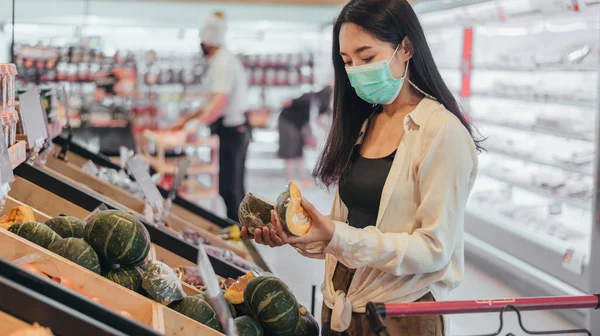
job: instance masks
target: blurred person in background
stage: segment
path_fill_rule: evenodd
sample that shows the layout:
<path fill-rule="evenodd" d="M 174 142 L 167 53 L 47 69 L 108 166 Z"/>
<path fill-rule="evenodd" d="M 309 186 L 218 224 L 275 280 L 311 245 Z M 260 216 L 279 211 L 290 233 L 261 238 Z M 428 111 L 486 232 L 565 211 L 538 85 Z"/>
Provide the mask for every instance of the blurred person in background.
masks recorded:
<path fill-rule="evenodd" d="M 292 100 L 286 101 L 283 109 L 279 116 L 278 122 L 279 142 L 278 156 L 286 161 L 286 172 L 288 180 L 297 180 L 303 185 L 308 187 L 313 185 L 312 181 L 306 172 L 303 159 L 305 146 L 316 147 L 316 140 L 311 128 L 311 111 L 316 110 L 317 114 L 317 122 L 322 126 L 324 123 L 321 118 L 330 111 L 330 105 L 332 98 L 333 89 L 329 85 L 317 92 L 308 92 L 297 98 Z M 296 174 L 293 173 L 295 168 Z"/>
<path fill-rule="evenodd" d="M 218 135 L 220 140 L 219 155 L 219 192 L 223 199 L 227 209 L 227 217 L 238 222 L 238 208 L 245 195 L 245 165 L 248 147 L 251 137 L 247 111 L 248 107 L 248 79 L 243 65 L 239 59 L 224 47 L 227 25 L 222 12 L 217 12 L 208 17 L 200 33 L 202 52 L 209 61 L 209 66 L 203 77 L 203 85 L 209 98 L 201 108 L 179 122 L 173 129 L 180 130 L 190 121 L 197 120 L 201 123 L 209 125 L 212 133 Z"/>
<path fill-rule="evenodd" d="M 323 285 L 322 336 L 372 336 L 365 310 L 367 302 L 397 303 L 443 301 L 461 282 L 464 271 L 464 218 L 467 201 L 477 175 L 477 157 L 480 141 L 439 72 L 416 14 L 407 0 L 350 0 L 343 8 L 333 27 L 333 64 L 335 73 L 334 114 L 331 131 L 314 173 L 326 186 L 338 186 L 330 216 L 325 216 L 306 200 L 301 203 L 313 222 L 306 236 L 294 237 L 286 233 L 272 210 L 271 217 L 273 228 L 258 228 L 253 233 L 254 241 L 273 247 L 289 244 L 304 256 L 325 260 L 325 277 Z M 384 321 L 391 336 L 441 336 L 447 333 L 442 315 L 428 316 L 386 317 Z M 248 240 L 248 228 L 243 227 L 242 236 Z"/>

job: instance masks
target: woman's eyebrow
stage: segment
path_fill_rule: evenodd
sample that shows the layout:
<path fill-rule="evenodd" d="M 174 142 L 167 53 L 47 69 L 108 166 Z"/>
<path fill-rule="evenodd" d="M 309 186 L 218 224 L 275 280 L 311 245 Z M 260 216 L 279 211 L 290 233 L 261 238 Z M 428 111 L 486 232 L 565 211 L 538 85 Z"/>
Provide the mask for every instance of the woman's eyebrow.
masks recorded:
<path fill-rule="evenodd" d="M 363 46 L 354 50 L 354 53 L 357 54 L 369 49 L 373 49 L 372 48 L 371 46 Z M 340 55 L 346 55 L 347 57 L 347 54 L 343 52 L 340 52 Z"/>

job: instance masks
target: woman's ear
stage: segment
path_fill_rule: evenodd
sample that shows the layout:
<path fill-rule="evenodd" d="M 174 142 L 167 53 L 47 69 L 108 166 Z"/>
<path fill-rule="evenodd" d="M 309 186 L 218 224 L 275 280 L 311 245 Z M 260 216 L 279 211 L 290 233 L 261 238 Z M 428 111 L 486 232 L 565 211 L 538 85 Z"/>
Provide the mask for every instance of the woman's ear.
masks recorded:
<path fill-rule="evenodd" d="M 401 49 L 399 52 L 401 51 L 405 59 L 407 60 L 411 59 L 414 54 L 414 48 L 412 43 L 408 37 L 407 36 L 403 38 Z"/>

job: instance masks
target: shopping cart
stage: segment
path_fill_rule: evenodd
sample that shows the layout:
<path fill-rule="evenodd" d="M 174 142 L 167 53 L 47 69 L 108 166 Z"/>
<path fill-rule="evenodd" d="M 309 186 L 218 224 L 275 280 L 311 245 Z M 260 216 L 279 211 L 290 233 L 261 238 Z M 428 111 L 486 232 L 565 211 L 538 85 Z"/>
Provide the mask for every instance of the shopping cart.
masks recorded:
<path fill-rule="evenodd" d="M 579 334 L 592 335 L 590 331 L 583 329 L 544 331 L 533 331 L 526 329 L 523 323 L 521 312 L 526 311 L 556 310 L 565 309 L 600 309 L 600 294 L 585 296 L 559 297 L 547 297 L 489 300 L 434 302 L 421 302 L 401 304 L 368 303 L 366 311 L 370 326 L 376 335 L 389 335 L 383 320 L 387 317 L 421 316 L 426 315 L 442 315 L 488 313 L 498 312 L 500 324 L 496 332 L 476 336 L 494 336 L 503 334 L 504 324 L 504 313 L 508 311 L 514 311 L 517 316 L 519 325 L 525 334 L 536 335 L 554 335 Z M 507 336 L 516 335 L 507 332 Z"/>

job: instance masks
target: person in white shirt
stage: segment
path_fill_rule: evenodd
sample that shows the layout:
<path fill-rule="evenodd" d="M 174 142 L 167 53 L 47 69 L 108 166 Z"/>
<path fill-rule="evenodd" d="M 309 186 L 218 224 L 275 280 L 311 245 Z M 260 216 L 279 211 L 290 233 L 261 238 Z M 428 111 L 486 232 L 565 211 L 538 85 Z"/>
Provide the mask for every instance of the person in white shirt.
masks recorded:
<path fill-rule="evenodd" d="M 373 335 L 364 312 L 368 302 L 396 303 L 442 300 L 460 283 L 464 270 L 463 226 L 466 203 L 477 174 L 477 153 L 481 148 L 481 143 L 437 69 L 418 18 L 407 0 L 351 0 L 345 5 L 335 23 L 333 33 L 335 83 L 334 118 L 328 140 L 314 173 L 327 186 L 338 186 L 331 214 L 325 217 L 304 199 L 302 205 L 312 220 L 312 226 L 306 235 L 299 237 L 288 235 L 272 211 L 273 229 L 261 228 L 252 233 L 256 242 L 274 247 L 289 243 L 304 256 L 325 259 L 325 278 L 322 287 L 323 298 L 322 335 Z M 385 318 L 389 334 L 397 336 L 445 336 L 446 325 L 442 316 Z M 248 228 L 242 228 L 242 236 L 249 240 Z"/>
<path fill-rule="evenodd" d="M 196 119 L 202 123 L 211 125 L 211 131 L 219 136 L 220 140 L 219 155 L 219 192 L 223 199 L 227 209 L 227 217 L 238 222 L 238 208 L 245 195 L 245 166 L 246 156 L 250 139 L 250 126 L 247 120 L 248 98 L 248 81 L 246 72 L 242 63 L 237 57 L 224 48 L 227 25 L 221 12 L 217 12 L 208 17 L 200 33 L 202 51 L 209 60 L 209 67 L 202 80 L 204 87 L 209 99 L 203 107 L 191 115 L 181 120 L 173 129 L 182 129 L 188 121 Z"/>

